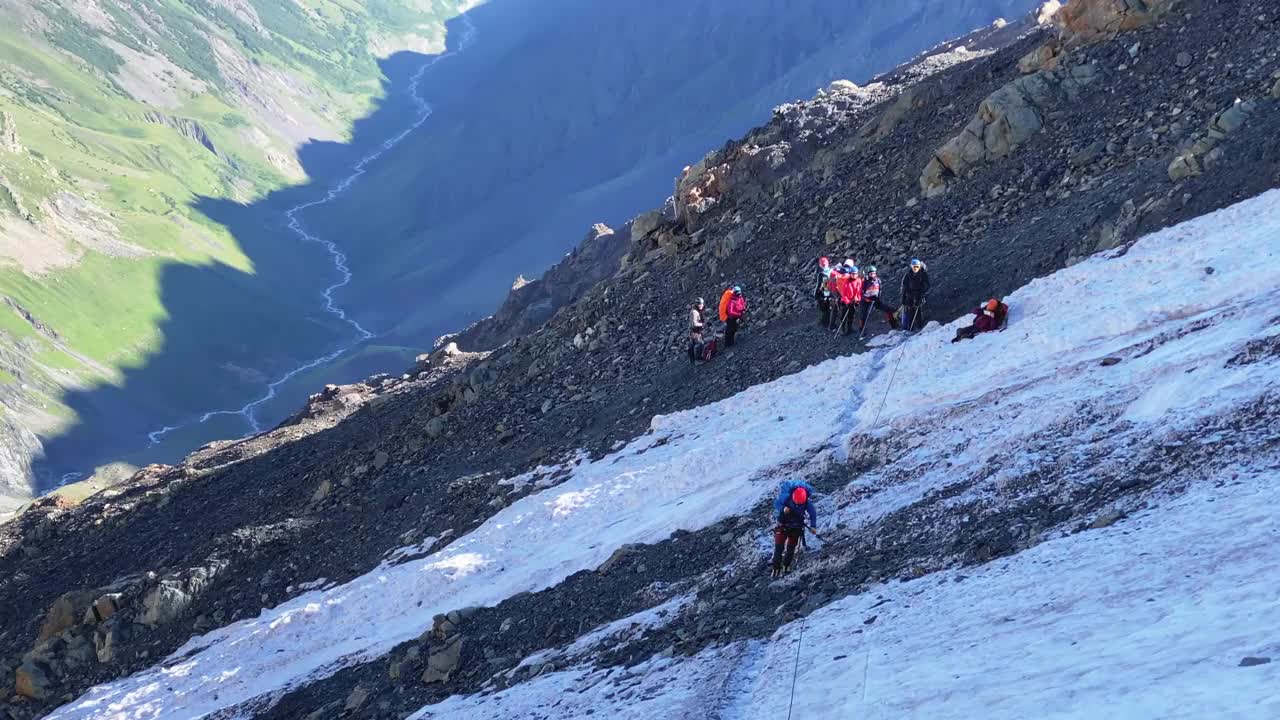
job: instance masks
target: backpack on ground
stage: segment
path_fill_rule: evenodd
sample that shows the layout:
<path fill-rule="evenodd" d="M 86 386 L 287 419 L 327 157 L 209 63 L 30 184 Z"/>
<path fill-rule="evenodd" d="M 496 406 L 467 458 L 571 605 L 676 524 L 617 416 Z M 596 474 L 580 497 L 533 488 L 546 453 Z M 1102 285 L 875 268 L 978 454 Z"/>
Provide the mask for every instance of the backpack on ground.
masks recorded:
<path fill-rule="evenodd" d="M 708 362 L 712 360 L 716 353 L 718 348 L 718 339 L 714 336 L 708 340 L 703 342 L 698 350 L 698 355 L 703 362 Z"/>

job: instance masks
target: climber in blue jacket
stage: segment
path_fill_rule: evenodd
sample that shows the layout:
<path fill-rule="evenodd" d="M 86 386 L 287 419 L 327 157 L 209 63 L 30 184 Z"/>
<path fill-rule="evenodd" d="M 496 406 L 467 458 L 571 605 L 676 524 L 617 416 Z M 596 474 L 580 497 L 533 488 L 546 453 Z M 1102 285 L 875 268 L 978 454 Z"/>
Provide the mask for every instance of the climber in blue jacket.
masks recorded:
<path fill-rule="evenodd" d="M 774 529 L 774 549 L 771 567 L 773 577 L 779 577 L 788 573 L 794 560 L 797 545 L 802 540 L 806 527 L 805 519 L 807 515 L 809 528 L 815 528 L 817 521 L 816 510 L 809 496 L 814 490 L 810 485 L 802 481 L 787 481 L 782 484 L 774 504 L 777 525 Z"/>
<path fill-rule="evenodd" d="M 816 493 L 815 488 L 803 481 L 784 481 L 780 486 L 778 494 L 774 502 L 774 514 L 776 515 L 782 512 L 784 506 L 789 499 L 792 499 L 794 491 L 798 488 L 803 488 L 805 491 L 805 498 Z M 816 526 L 816 512 L 810 503 L 809 509 L 811 524 Z"/>

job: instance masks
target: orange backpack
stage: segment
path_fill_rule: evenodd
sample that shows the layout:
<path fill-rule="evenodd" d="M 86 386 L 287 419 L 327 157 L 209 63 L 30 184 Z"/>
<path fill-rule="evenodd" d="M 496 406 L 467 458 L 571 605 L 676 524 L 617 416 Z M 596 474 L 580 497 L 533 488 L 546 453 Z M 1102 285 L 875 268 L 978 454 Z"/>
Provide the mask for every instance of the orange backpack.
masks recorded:
<path fill-rule="evenodd" d="M 719 318 L 721 322 L 727 322 L 728 317 L 727 312 L 729 303 L 733 295 L 732 288 L 730 288 L 725 290 L 720 299 L 719 304 Z"/>

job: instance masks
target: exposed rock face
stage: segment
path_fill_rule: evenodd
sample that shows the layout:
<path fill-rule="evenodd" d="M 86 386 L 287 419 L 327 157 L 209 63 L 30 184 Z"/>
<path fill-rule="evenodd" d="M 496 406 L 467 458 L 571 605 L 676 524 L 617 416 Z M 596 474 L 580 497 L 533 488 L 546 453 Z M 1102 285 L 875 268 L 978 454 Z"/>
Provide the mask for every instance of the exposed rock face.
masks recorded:
<path fill-rule="evenodd" d="M 199 144 L 214 155 L 221 156 L 204 127 L 197 121 L 187 118 L 180 118 L 156 111 L 145 112 L 145 118 L 148 122 L 171 128 L 186 138 Z"/>
<path fill-rule="evenodd" d="M 32 461 L 42 450 L 42 444 L 34 434 L 15 419 L 7 407 L 0 405 L 0 520 L 7 519 L 7 515 L 15 510 L 22 502 L 21 498 L 30 497 L 34 489 L 28 479 L 32 477 Z"/>
<path fill-rule="evenodd" d="M 1062 31 L 1064 42 L 1070 47 L 1098 41 L 1116 33 L 1134 30 L 1151 24 L 1175 8 L 1182 0 L 1072 0 L 1056 14 L 1056 20 Z"/>
<path fill-rule="evenodd" d="M 575 249 L 538 279 L 515 284 L 497 313 L 451 338 L 453 342 L 470 350 L 488 350 L 498 347 L 512 338 L 535 331 L 561 308 L 576 301 L 592 286 L 615 273 L 628 244 L 626 233 L 617 233 L 605 224 L 595 224 Z M 642 232 L 649 223 L 661 223 L 661 213 L 649 213 L 636 219 L 631 228 L 631 235 Z"/>
<path fill-rule="evenodd" d="M 1168 166 L 1168 174 L 1170 179 L 1176 182 L 1202 174 L 1206 167 L 1222 160 L 1225 154 L 1219 145 L 1244 127 L 1251 117 L 1259 108 L 1259 101 L 1238 101 L 1214 116 L 1209 123 L 1206 135 L 1195 142 L 1183 152 L 1176 156 Z"/>
<path fill-rule="evenodd" d="M 974 167 L 1001 159 L 1009 155 L 1043 128 L 1045 114 L 1064 101 L 1070 102 L 1078 100 L 1085 88 L 1096 78 L 1098 71 L 1093 64 L 1085 64 L 1059 70 L 1042 70 L 1013 81 L 991 95 L 982 102 L 976 115 L 962 132 L 937 151 L 920 178 L 920 186 L 926 196 L 936 196 L 942 192 L 950 178 L 961 178 Z"/>
<path fill-rule="evenodd" d="M 12 114 L 8 112 L 0 112 L 0 151 L 11 153 L 20 153 L 25 150 L 18 137 L 16 122 Z"/>
<path fill-rule="evenodd" d="M 15 691 L 17 695 L 34 700 L 42 700 L 48 697 L 50 681 L 47 674 L 41 665 L 33 661 L 28 660 L 19 667 L 15 674 Z"/>

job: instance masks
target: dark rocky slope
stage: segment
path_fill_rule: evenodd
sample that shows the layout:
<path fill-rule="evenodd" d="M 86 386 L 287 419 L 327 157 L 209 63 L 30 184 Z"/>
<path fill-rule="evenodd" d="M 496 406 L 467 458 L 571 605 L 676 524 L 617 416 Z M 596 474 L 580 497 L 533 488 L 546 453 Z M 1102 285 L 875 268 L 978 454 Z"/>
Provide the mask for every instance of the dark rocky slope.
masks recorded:
<path fill-rule="evenodd" d="M 933 316 L 950 320 L 982 296 L 1006 291 L 1097 250 L 1280 185 L 1279 10 L 1270 2 L 1190 0 L 1117 36 L 1082 42 L 1108 15 L 1065 33 L 1026 24 L 966 39 L 966 47 L 995 44 L 991 52 L 947 52 L 892 72 L 865 89 L 838 87 L 809 101 L 781 107 L 770 122 L 696 165 L 681 190 L 681 206 L 695 205 L 683 225 L 652 216 L 637 221 L 621 270 L 560 310 L 539 330 L 487 353 L 467 355 L 444 347 L 405 376 L 325 392 L 291 423 L 260 439 L 201 450 L 177 468 L 155 468 L 74 508 L 44 503 L 4 526 L 0 538 L 0 645 L 8 684 L 21 666 L 41 681 L 43 700 L 11 703 L 16 717 L 31 717 L 96 682 L 149 665 L 194 634 L 275 605 L 318 577 L 340 582 L 371 569 L 393 548 L 423 537 L 457 537 L 515 498 L 495 480 L 584 448 L 596 455 L 645 431 L 652 416 L 712 401 L 857 346 L 814 328 L 806 292 L 814 255 L 846 255 L 877 264 L 892 279 L 910 254 L 927 257 L 937 285 L 928 305 Z M 421 685 L 421 660 L 440 644 L 432 638 L 285 698 L 277 711 L 282 717 L 334 717 L 357 684 L 377 693 L 355 716 L 394 717 L 442 693 L 475 691 L 530 650 L 555 645 L 581 631 L 550 609 L 570 602 L 588 627 L 660 600 L 630 592 L 657 577 L 744 612 L 684 618 L 667 637 L 638 641 L 613 660 L 622 663 L 671 644 L 690 651 L 724 636 L 768 633 L 776 621 L 750 610 L 782 598 L 758 594 L 750 577 L 714 578 L 754 519 L 746 518 L 634 551 L 617 562 L 643 564 L 651 573 L 581 573 L 557 587 L 458 619 L 469 635 L 485 638 L 508 616 L 524 620 L 516 637 L 471 643 L 489 656 L 463 653 L 449 684 Z M 932 571 L 936 561 L 977 563 L 1038 541 L 1028 527 L 1092 521 L 1097 510 L 1142 486 L 1107 481 L 1074 494 L 1053 492 L 1072 483 L 1067 476 L 1026 491 L 1017 519 L 997 515 L 962 524 L 936 497 L 845 540 L 847 567 L 800 596 L 804 611 L 874 578 Z M 685 301 L 739 282 L 754 303 L 744 344 L 711 365 L 691 369 L 682 355 Z M 930 174 L 928 168 L 976 117 L 993 130 L 960 168 Z M 871 444 L 858 464 L 822 470 L 832 486 L 896 452 Z M 1080 85 L 1069 92 L 1022 92 L 1028 76 L 1059 88 L 1071 77 Z M 1275 425 L 1274 410 L 1259 406 L 1239 427 Z M 1154 447 L 1143 462 L 1197 463 L 1196 457 L 1166 458 Z M 89 604 L 102 598 L 107 619 L 83 622 Z M 866 554 L 884 538 L 891 550 Z"/>

